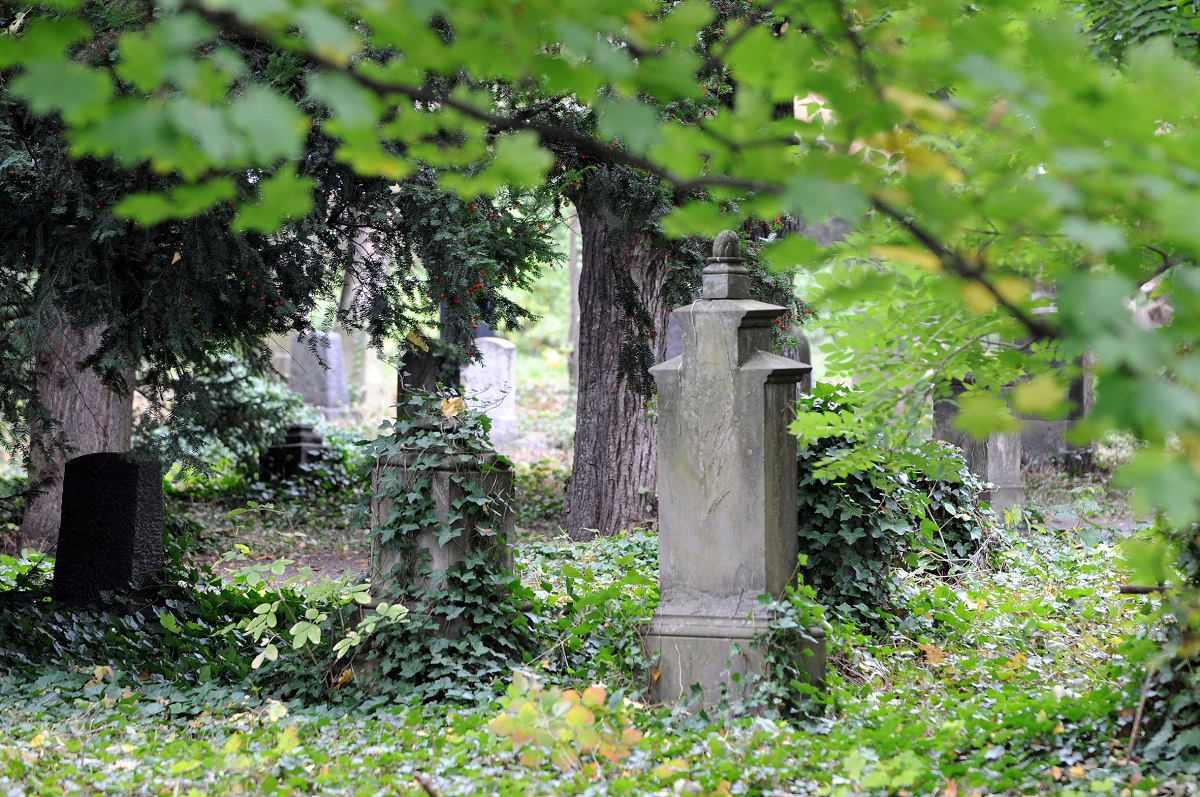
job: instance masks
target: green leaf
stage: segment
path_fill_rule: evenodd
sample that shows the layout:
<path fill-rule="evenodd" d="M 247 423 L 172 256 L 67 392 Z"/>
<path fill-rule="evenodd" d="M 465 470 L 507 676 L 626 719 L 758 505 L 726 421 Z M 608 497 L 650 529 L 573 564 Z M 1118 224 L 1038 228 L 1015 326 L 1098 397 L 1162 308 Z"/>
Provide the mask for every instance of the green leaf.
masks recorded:
<path fill-rule="evenodd" d="M 102 118 L 108 113 L 108 106 L 113 94 L 112 80 L 106 73 L 75 63 L 47 60 L 26 63 L 24 72 L 11 81 L 11 93 L 26 100 L 34 113 L 41 114 L 60 113 L 70 124 L 80 124 Z"/>
<path fill-rule="evenodd" d="M 287 219 L 302 216 L 312 208 L 312 193 L 315 183 L 312 178 L 298 176 L 293 167 L 286 167 L 267 177 L 258 181 L 257 186 L 259 194 L 258 201 L 254 203 L 243 203 L 238 206 L 238 215 L 231 226 L 236 231 L 246 231 L 273 232 Z"/>
<path fill-rule="evenodd" d="M 598 123 L 601 136 L 607 138 L 618 139 L 632 152 L 643 153 L 657 142 L 661 137 L 658 111 L 646 104 L 633 100 L 620 100 L 602 96 L 594 104 L 598 117 Z"/>
<path fill-rule="evenodd" d="M 163 628 L 169 632 L 177 634 L 181 632 L 181 628 L 177 620 L 171 612 L 167 611 L 163 611 L 158 614 L 159 621 Z"/>
<path fill-rule="evenodd" d="M 821 222 L 833 216 L 844 218 L 852 224 L 864 214 L 869 206 L 869 200 L 864 192 L 845 182 L 806 176 L 798 176 L 786 182 L 779 200 L 781 207 L 798 215 L 809 222 Z"/>
<path fill-rule="evenodd" d="M 156 193 L 142 193 L 130 195 L 113 207 L 114 214 L 131 219 L 144 226 L 150 226 L 171 218 L 188 218 L 212 207 L 220 202 L 232 199 L 236 193 L 236 185 L 231 178 L 218 178 L 204 183 L 179 186 L 165 195 Z M 227 514 L 232 517 L 249 510 L 243 508 L 233 510 Z"/>
<path fill-rule="evenodd" d="M 299 158 L 310 123 L 308 119 L 294 103 L 262 86 L 252 85 L 230 106 L 230 118 L 245 137 L 249 162 L 245 165 L 270 166 L 279 158 L 292 159 Z"/>

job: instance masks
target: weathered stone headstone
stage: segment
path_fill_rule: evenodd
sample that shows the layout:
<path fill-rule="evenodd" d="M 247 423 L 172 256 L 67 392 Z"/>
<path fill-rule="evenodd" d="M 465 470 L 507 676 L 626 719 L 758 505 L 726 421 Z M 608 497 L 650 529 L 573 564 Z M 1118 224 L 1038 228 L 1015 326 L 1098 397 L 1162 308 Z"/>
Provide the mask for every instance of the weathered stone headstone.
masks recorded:
<path fill-rule="evenodd" d="M 79 602 L 96 601 L 103 591 L 122 590 L 159 575 L 163 566 L 163 534 L 164 522 L 161 466 L 156 462 L 130 460 L 117 453 L 95 453 L 74 458 L 67 462 L 64 477 L 61 525 L 51 593 L 56 600 Z"/>
<path fill-rule="evenodd" d="M 493 442 L 505 442 L 518 438 L 518 429 L 516 391 L 516 344 L 503 338 L 491 336 L 478 338 L 474 342 L 479 350 L 480 357 L 478 361 L 465 363 L 461 373 L 463 394 L 469 406 L 476 412 L 486 414 L 491 420 L 491 438 Z"/>
<path fill-rule="evenodd" d="M 799 325 L 793 327 L 791 334 L 796 338 L 797 344 L 779 351 L 780 355 L 810 367 L 797 383 L 797 398 L 804 394 L 811 394 L 813 386 L 813 374 L 811 366 L 811 343 Z M 678 320 L 673 312 L 668 319 L 665 337 L 665 361 L 681 356 L 683 352 L 683 334 Z"/>
<path fill-rule="evenodd" d="M 1094 359 L 1089 353 L 1075 362 L 1078 371 L 1069 382 L 1067 400 L 1071 407 L 1066 417 L 1058 420 L 1048 420 L 1036 418 L 1023 418 L 1021 434 L 1022 462 L 1028 464 L 1056 460 L 1084 468 L 1091 467 L 1087 457 L 1088 450 L 1067 441 L 1067 435 L 1077 422 L 1090 415 L 1095 403 L 1092 368 Z"/>
<path fill-rule="evenodd" d="M 962 449 L 966 463 L 971 472 L 990 485 L 982 497 L 1001 518 L 1006 510 L 1015 510 L 1025 504 L 1025 489 L 1021 468 L 1021 436 L 1019 432 L 993 433 L 982 439 L 977 439 L 956 427 L 955 422 L 958 412 L 958 397 L 965 391 L 965 383 L 953 379 L 950 396 L 939 399 L 934 403 L 934 433 L 936 438 L 952 443 Z"/>
<path fill-rule="evenodd" d="M 495 498 L 488 505 L 498 513 L 483 526 L 469 512 L 461 521 L 461 534 L 443 544 L 439 542 L 436 528 L 419 529 L 414 539 L 395 538 L 380 544 L 377 533 L 373 533 L 370 577 L 376 592 L 383 592 L 397 579 L 423 586 L 437 587 L 444 583 L 444 572 L 473 552 L 482 552 L 498 565 L 511 570 L 512 558 L 510 544 L 514 531 L 514 515 L 509 507 L 513 484 L 512 471 L 500 464 L 494 452 L 464 463 L 458 454 L 448 455 L 433 469 L 417 465 L 427 452 L 414 449 L 411 453 L 380 460 L 373 470 L 370 515 L 373 532 L 387 522 L 393 512 L 411 511 L 411 507 L 395 504 L 388 494 L 395 485 L 410 485 L 421 479 L 429 479 L 435 514 L 442 524 L 452 516 L 461 513 L 462 500 L 472 488 Z M 424 574 L 418 566 L 423 559 L 429 572 Z M 455 424 L 454 418 L 437 422 L 445 425 Z"/>
<path fill-rule="evenodd" d="M 660 602 L 648 629 L 647 644 L 660 672 L 651 689 L 656 700 L 676 701 L 699 683 L 704 706 L 718 701 L 723 686 L 736 688 L 729 674 L 762 673 L 764 653 L 755 641 L 767 632 L 769 619 L 758 610 L 759 595 L 779 596 L 793 580 L 798 560 L 796 440 L 786 430 L 795 410 L 796 383 L 811 367 L 770 353 L 772 323 L 787 309 L 748 299 L 748 270 L 741 264 L 736 234 L 728 231 L 719 235 L 704 275 L 704 298 L 675 311 L 683 338 L 683 354 L 651 369 L 658 386 L 658 455 Z M 814 682 L 824 681 L 824 643 L 796 652 Z"/>
<path fill-rule="evenodd" d="M 327 418 L 336 418 L 345 415 L 350 406 L 341 336 L 335 333 L 319 332 L 310 332 L 292 341 L 290 349 L 291 359 L 289 386 L 302 396 L 307 405 L 316 409 Z"/>
<path fill-rule="evenodd" d="M 301 465 L 318 460 L 330 449 L 324 445 L 321 436 L 315 432 L 312 426 L 304 425 L 293 425 L 288 428 L 283 442 L 269 447 L 264 458 L 264 465 L 267 472 L 275 475 L 289 477 L 298 474 Z"/>

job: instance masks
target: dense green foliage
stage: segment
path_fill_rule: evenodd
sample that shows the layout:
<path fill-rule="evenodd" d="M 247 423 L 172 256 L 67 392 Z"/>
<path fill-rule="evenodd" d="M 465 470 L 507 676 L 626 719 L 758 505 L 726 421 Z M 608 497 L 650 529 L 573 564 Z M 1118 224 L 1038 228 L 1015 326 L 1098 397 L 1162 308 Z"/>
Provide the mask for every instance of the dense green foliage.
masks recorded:
<path fill-rule="evenodd" d="M 5 95 L 63 127 L 77 155 L 162 177 L 172 190 L 125 196 L 114 211 L 149 222 L 195 213 L 238 214 L 237 225 L 252 234 L 341 192 L 307 172 L 306 148 L 314 129 L 324 130 L 330 159 L 372 177 L 374 190 L 430 167 L 453 171 L 439 183 L 472 197 L 510 182 L 537 184 L 554 168 L 556 147 L 634 167 L 678 193 L 682 203 L 661 222 L 673 234 L 709 233 L 729 225 L 729 205 L 755 218 L 843 216 L 860 232 L 833 252 L 840 263 L 862 263 L 861 276 L 828 293 L 832 308 L 920 291 L 923 354 L 908 373 L 911 394 L 881 389 L 865 398 L 863 416 L 883 428 L 898 400 L 919 415 L 942 360 L 977 377 L 958 418 L 977 433 L 1013 427 L 1017 413 L 1061 413 L 1064 385 L 1050 361 L 1094 351 L 1102 391 L 1082 438 L 1120 429 L 1144 442 L 1122 473 L 1146 508 L 1162 509 L 1161 535 L 1129 549 L 1137 572 L 1170 580 L 1173 672 L 1188 672 L 1197 657 L 1200 614 L 1193 549 L 1200 510 L 1200 379 L 1195 342 L 1200 335 L 1196 175 L 1200 170 L 1200 79 L 1189 51 L 1192 4 L 1137 6 L 1015 0 L 858 3 L 779 0 L 767 25 L 734 18 L 696 51 L 696 39 L 720 11 L 698 0 L 670 6 L 648 0 L 569 4 L 537 0 L 505 5 L 477 0 L 397 4 L 349 0 L 333 10 L 321 0 L 302 0 L 283 6 L 192 5 L 105 40 L 69 15 L 80 3 L 60 0 L 27 11 L 7 2 L 0 55 Z M 1004 716 L 994 741 L 957 712 L 928 738 L 941 740 L 969 725 L 1001 761 L 1011 740 L 1048 746 L 1057 706 L 978 688 L 952 704 Z M 295 282 L 271 279 L 276 306 L 236 279 L 229 286 L 257 328 L 295 323 L 289 305 L 309 300 Z M 229 35 L 246 35 L 292 53 L 302 67 L 285 80 L 247 83 L 253 60 L 228 46 Z M 119 291 L 95 301 L 146 350 L 110 349 L 115 359 L 180 344 L 180 335 L 143 335 L 137 302 L 118 302 Z M 1127 307 L 1143 298 L 1142 285 L 1159 278 L 1173 305 L 1173 322 L 1156 330 L 1137 326 Z M 926 751 L 872 767 L 883 785 L 910 786 L 942 759 Z M 664 105 L 706 102 L 701 75 L 727 75 L 726 101 L 710 116 L 662 116 Z M 793 237 L 772 243 L 764 257 L 780 266 L 825 264 L 814 244 Z M 885 352 L 913 326 L 892 316 L 856 337 L 856 352 Z M 37 250 L 24 248 L 3 303 L 29 305 Z M 599 140 L 548 117 L 540 104 L 593 109 Z M 0 377 L 11 382 L 29 360 L 6 306 L 1 349 L 18 352 Z M 175 305 L 187 292 L 159 290 L 162 311 L 145 318 L 191 319 Z M 822 436 L 831 418 L 813 413 L 795 427 L 807 439 Z M 228 345 L 246 337 L 243 313 L 222 315 Z M 804 122 L 778 110 L 798 98 L 818 115 Z M 1017 764 L 986 782 L 1026 785 Z M 541 99 L 495 102 L 513 85 Z M 1004 666 L 975 663 L 967 670 L 975 679 Z M 111 285 L 128 286 L 132 278 L 110 264 Z M 1107 711 L 1118 701 L 1111 689 L 1095 699 Z M 1010 391 L 1004 369 L 1029 378 Z M 1017 341 L 1046 356 L 1023 359 Z M 906 736 L 892 725 L 880 745 Z"/>
<path fill-rule="evenodd" d="M 674 790 L 699 793 L 889 794 L 899 792 L 1119 794 L 1187 793 L 1196 761 L 1149 744 L 1163 727 L 1152 695 L 1143 714 L 1133 760 L 1126 754 L 1151 639 L 1138 639 L 1156 599 L 1115 595 L 1111 584 L 1123 577 L 1114 547 L 1035 527 L 1025 539 L 1011 538 L 993 568 L 966 570 L 950 581 L 928 571 L 898 573 L 898 604 L 910 618 L 905 629 L 872 640 L 835 621 L 830 627 L 833 670 L 827 708 L 802 723 L 738 716 L 731 705 L 701 718 L 642 704 L 626 658 L 593 654 L 613 647 L 589 639 L 634 634 L 654 585 L 653 537 L 641 535 L 576 544 L 518 546 L 514 561 L 542 611 L 557 611 L 530 625 L 548 652 L 527 664 L 533 686 L 507 675 L 486 682 L 470 702 L 404 707 L 362 697 L 347 683 L 325 700 L 280 702 L 274 662 L 252 672 L 243 652 L 240 671 L 224 667 L 223 644 L 253 646 L 244 630 L 213 639 L 211 631 L 274 594 L 250 589 L 248 570 L 217 592 L 190 591 L 202 611 L 177 601 L 135 613 L 76 609 L 47 629 L 43 607 L 28 603 L 39 582 L 28 562 L 0 561 L 5 661 L 0 686 L 6 709 L 0 715 L 0 785 L 32 792 L 69 783 L 126 791 L 189 788 L 267 793 L 316 788 L 332 794 L 390 787 L 402 794 L 420 794 L 419 772 L 441 793 L 629 794 Z M 590 726 L 630 745 L 629 755 L 613 762 L 589 747 L 587 734 L 561 742 L 579 761 L 532 757 L 496 719 L 512 712 L 517 698 L 595 686 L 608 687 Z M 276 674 L 289 690 L 310 691 L 320 678 L 307 650 L 281 650 Z M 539 723 L 556 726 L 551 701 Z M 649 586 L 626 586 L 635 575 Z"/>
<path fill-rule="evenodd" d="M 860 437 L 842 432 L 802 443 L 799 455 L 798 529 L 801 549 L 808 560 L 801 570 L 805 582 L 813 587 L 821 601 L 841 617 L 867 624 L 888 622 L 896 608 L 893 567 L 921 567 L 945 574 L 974 561 L 981 548 L 994 536 L 995 517 L 980 501 L 983 483 L 967 469 L 957 451 L 943 452 L 936 476 L 922 470 L 921 460 L 907 451 L 889 451 L 878 437 Z M 801 411 L 835 414 L 846 428 L 863 428 L 856 415 L 858 394 L 849 389 L 820 383 L 800 404 Z M 863 447 L 873 449 L 866 464 L 850 470 L 843 466 L 836 477 L 823 474 L 822 465 L 853 460 Z M 957 465 L 951 471 L 944 469 L 947 462 Z"/>
<path fill-rule="evenodd" d="M 253 372 L 247 364 L 230 355 L 225 355 L 211 362 L 194 366 L 190 371 L 197 396 L 196 411 L 182 424 L 176 423 L 172 430 L 158 418 L 147 418 L 135 429 L 135 444 L 142 443 L 145 438 L 176 433 L 196 462 L 202 462 L 215 469 L 252 477 L 258 473 L 261 459 L 272 444 L 282 442 L 288 426 L 303 421 L 314 422 L 319 418 L 305 408 L 302 397 L 277 380 Z"/>
<path fill-rule="evenodd" d="M 6 243 L 0 259 L 0 408 L 14 424 L 4 447 L 22 451 L 32 421 L 42 415 L 31 368 L 35 351 L 63 333 L 63 325 L 106 330 L 101 347 L 85 359 L 117 391 L 128 392 L 123 369 L 137 366 L 140 390 L 156 404 L 171 394 L 171 421 L 187 439 L 191 425 L 212 423 L 213 408 L 192 375 L 234 350 L 260 371 L 265 367 L 261 345 L 267 334 L 308 330 L 323 307 L 349 327 L 365 329 L 378 346 L 384 338 L 401 339 L 431 324 L 443 327 L 443 340 L 470 350 L 471 329 L 479 323 L 516 325 L 529 315 L 502 295 L 503 287 L 524 284 L 553 254 L 545 199 L 497 187 L 490 195 L 464 198 L 439 188 L 437 174 L 419 166 L 399 179 L 358 172 L 334 156 L 335 143 L 322 123 L 332 98 L 304 87 L 308 64 L 251 36 L 228 33 L 202 49 L 182 19 L 144 6 L 89 2 L 49 23 L 86 40 L 71 48 L 73 63 L 120 74 L 109 95 L 134 103 L 149 88 L 135 72 L 149 48 L 166 44 L 188 58 L 194 47 L 204 63 L 171 74 L 191 86 L 224 87 L 239 96 L 227 109 L 242 130 L 255 130 L 254 169 L 203 169 L 211 184 L 200 192 L 191 191 L 158 162 L 121 163 L 107 151 L 76 160 L 61 117 L 46 116 L 12 91 L 24 79 L 9 58 L 0 59 L 0 232 Z M 169 114 L 154 112 L 123 128 L 122 139 L 150 147 L 162 140 Z M 289 220 L 286 231 L 271 236 L 256 203 L 263 194 L 277 201 Z M 21 16 L 3 42 L 27 42 L 24 25 L 42 12 L 11 12 L 3 5 L 0 17 Z M 146 191 L 171 191 L 171 208 L 147 211 Z M 300 111 L 318 119 L 297 132 L 287 119 Z M 281 157 L 291 160 L 283 174 L 271 179 L 265 172 Z M 201 150 L 230 146 L 204 135 Z M 204 110 L 190 105 L 184 113 L 200 118 Z M 163 37 L 156 32 L 159 22 L 171 31 Z"/>

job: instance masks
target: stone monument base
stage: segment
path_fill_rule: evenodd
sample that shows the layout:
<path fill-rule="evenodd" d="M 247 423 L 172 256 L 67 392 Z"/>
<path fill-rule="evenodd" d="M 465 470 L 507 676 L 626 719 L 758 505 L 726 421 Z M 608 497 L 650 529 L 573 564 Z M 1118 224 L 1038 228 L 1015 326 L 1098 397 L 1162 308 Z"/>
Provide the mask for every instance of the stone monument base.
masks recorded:
<path fill-rule="evenodd" d="M 656 613 L 647 630 L 645 643 L 656 673 L 650 688 L 650 696 L 653 703 L 685 703 L 688 709 L 714 705 L 724 696 L 735 700 L 747 697 L 756 676 L 766 676 L 765 660 L 761 642 L 768 637 L 770 617 L 762 614 L 735 620 L 736 616 Z M 824 629 L 809 629 L 813 641 L 803 640 L 794 652 L 799 665 L 813 685 L 822 688 L 826 677 L 827 658 Z M 692 693 L 697 685 L 700 692 Z"/>

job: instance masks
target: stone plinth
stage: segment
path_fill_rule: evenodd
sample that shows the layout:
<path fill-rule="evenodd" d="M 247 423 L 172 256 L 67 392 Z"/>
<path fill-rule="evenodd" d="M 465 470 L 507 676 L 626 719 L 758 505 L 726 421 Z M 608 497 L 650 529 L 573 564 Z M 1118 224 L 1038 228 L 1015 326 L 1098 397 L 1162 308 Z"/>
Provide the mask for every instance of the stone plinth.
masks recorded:
<path fill-rule="evenodd" d="M 511 570 L 512 558 L 510 544 L 514 531 L 514 515 L 508 507 L 512 492 L 512 471 L 498 464 L 494 453 L 479 461 L 463 463 L 456 456 L 448 457 L 435 469 L 416 468 L 415 464 L 424 452 L 415 452 L 378 461 L 372 475 L 371 524 L 373 537 L 370 577 L 375 592 L 384 593 L 389 587 L 410 584 L 435 588 L 444 583 L 444 572 L 469 555 L 481 550 L 497 564 Z M 377 529 L 388 521 L 392 513 L 407 511 L 404 505 L 397 506 L 383 493 L 394 485 L 409 485 L 428 478 L 437 518 L 444 523 L 452 514 L 463 511 L 461 500 L 467 495 L 467 485 L 476 485 L 495 500 L 490 505 L 499 512 L 483 523 L 469 514 L 461 521 L 461 533 L 443 544 L 439 542 L 436 528 L 421 529 L 411 536 L 396 537 L 383 544 L 378 542 Z"/>
<path fill-rule="evenodd" d="M 518 438 L 518 429 L 516 393 L 516 344 L 500 337 L 491 336 L 476 338 L 474 343 L 479 349 L 480 357 L 478 361 L 466 363 L 462 369 L 462 389 L 469 405 L 475 412 L 487 415 L 491 420 L 490 438 L 494 442 L 507 442 Z"/>
<path fill-rule="evenodd" d="M 720 235 L 704 277 L 705 298 L 675 311 L 683 339 L 683 354 L 651 369 L 658 386 L 658 456 L 660 603 L 648 630 L 647 646 L 658 659 L 659 677 L 652 686 L 652 698 L 670 703 L 690 694 L 695 683 L 701 687 L 701 705 L 715 704 L 726 685 L 739 697 L 730 673 L 761 673 L 764 653 L 755 643 L 755 637 L 766 633 L 769 619 L 758 611 L 759 595 L 780 596 L 795 577 L 799 547 L 796 525 L 796 442 L 786 428 L 794 416 L 796 384 L 811 366 L 769 353 L 773 320 L 788 311 L 784 308 L 747 299 L 746 271 Z M 823 645 L 804 660 L 813 665 L 815 680 L 823 680 Z"/>
<path fill-rule="evenodd" d="M 1005 510 L 1018 510 L 1026 501 L 1025 488 L 1021 471 L 1022 449 L 1021 432 L 993 433 L 982 439 L 975 438 L 956 427 L 955 422 L 958 412 L 957 400 L 966 386 L 956 379 L 951 386 L 952 395 L 934 402 L 934 433 L 936 438 L 949 442 L 961 449 L 969 470 L 989 485 L 982 497 L 999 517 L 1003 518 Z"/>
<path fill-rule="evenodd" d="M 290 347 L 291 363 L 289 381 L 289 386 L 302 396 L 307 405 L 316 409 L 327 418 L 341 417 L 348 411 L 349 399 L 342 342 L 339 334 L 325 332 L 309 332 L 301 338 L 293 340 Z"/>
<path fill-rule="evenodd" d="M 264 458 L 264 468 L 269 473 L 280 476 L 291 477 L 299 473 L 301 465 L 321 459 L 330 448 L 324 446 L 321 436 L 315 432 L 312 426 L 304 425 L 294 425 L 288 427 L 284 441 L 268 448 Z"/>
<path fill-rule="evenodd" d="M 120 591 L 158 576 L 163 568 L 163 535 L 164 521 L 161 466 L 156 462 L 127 460 L 117 453 L 106 452 L 80 456 L 68 461 L 65 468 L 60 532 L 51 593 L 56 600 L 79 602 L 97 601 L 103 591 Z"/>

